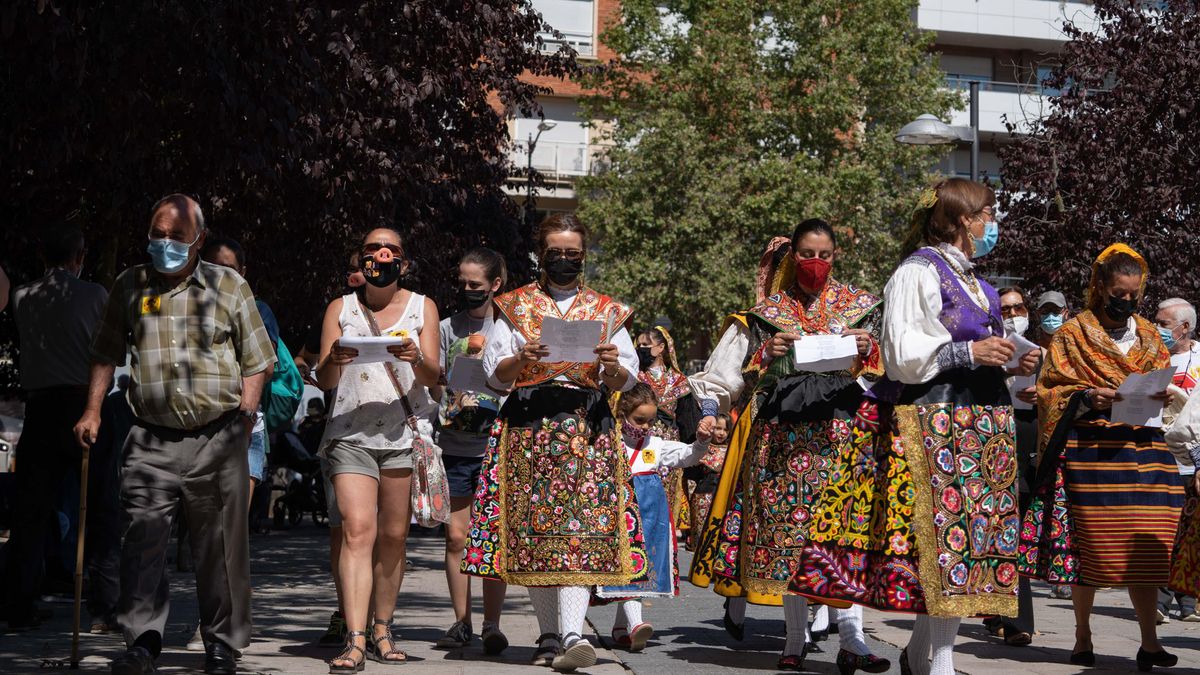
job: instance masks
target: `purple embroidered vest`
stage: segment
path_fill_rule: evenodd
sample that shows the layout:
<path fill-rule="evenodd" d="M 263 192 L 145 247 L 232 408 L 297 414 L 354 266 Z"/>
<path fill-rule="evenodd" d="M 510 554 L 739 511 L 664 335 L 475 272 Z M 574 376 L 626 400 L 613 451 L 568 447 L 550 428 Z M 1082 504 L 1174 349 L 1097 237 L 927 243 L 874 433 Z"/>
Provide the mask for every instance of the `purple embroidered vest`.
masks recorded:
<path fill-rule="evenodd" d="M 988 310 L 981 308 L 968 294 L 947 261 L 936 252 L 927 248 L 921 248 L 912 255 L 923 258 L 932 264 L 938 275 L 942 305 L 938 318 L 950 334 L 953 342 L 973 341 L 993 336 L 1003 337 L 1005 333 L 1001 315 L 999 295 L 995 288 L 982 279 L 975 277 L 988 301 Z M 867 397 L 881 401 L 896 402 L 905 388 L 903 384 L 888 377 L 884 377 L 867 391 Z"/>
<path fill-rule="evenodd" d="M 942 305 L 939 319 L 950 334 L 953 342 L 980 340 L 990 336 L 1004 337 L 1003 321 L 999 312 L 1000 302 L 997 290 L 981 278 L 977 280 L 989 304 L 987 311 L 980 307 L 968 294 L 947 261 L 939 254 L 927 248 L 921 248 L 912 255 L 931 261 L 939 276 Z"/>

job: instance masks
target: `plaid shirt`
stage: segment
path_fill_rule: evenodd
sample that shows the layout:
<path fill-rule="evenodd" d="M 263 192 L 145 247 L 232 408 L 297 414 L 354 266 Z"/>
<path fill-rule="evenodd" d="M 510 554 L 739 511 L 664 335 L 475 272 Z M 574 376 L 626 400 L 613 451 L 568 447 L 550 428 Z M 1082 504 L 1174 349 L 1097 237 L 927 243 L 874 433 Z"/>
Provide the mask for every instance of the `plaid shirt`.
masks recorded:
<path fill-rule="evenodd" d="M 265 371 L 277 358 L 247 283 L 230 269 L 200 261 L 191 275 L 172 287 L 147 264 L 126 270 L 115 281 L 92 347 L 92 359 L 97 362 L 124 365 L 127 345 L 131 353 L 131 384 L 127 398 L 136 417 L 148 423 L 183 430 L 201 427 L 240 405 L 242 378 Z"/>

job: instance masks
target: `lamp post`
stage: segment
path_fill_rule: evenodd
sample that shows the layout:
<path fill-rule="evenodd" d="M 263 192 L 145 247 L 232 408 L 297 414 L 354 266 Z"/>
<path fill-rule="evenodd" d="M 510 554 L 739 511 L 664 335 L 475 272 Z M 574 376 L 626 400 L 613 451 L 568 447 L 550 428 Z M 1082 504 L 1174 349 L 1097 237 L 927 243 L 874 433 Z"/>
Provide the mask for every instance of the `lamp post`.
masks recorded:
<path fill-rule="evenodd" d="M 525 218 L 528 226 L 532 228 L 533 224 L 532 220 L 534 211 L 535 200 L 532 159 L 535 147 L 543 132 L 551 130 L 556 126 L 556 122 L 550 122 L 543 119 L 537 124 L 537 135 L 530 133 L 527 147 L 527 198 L 525 204 Z"/>
<path fill-rule="evenodd" d="M 924 114 L 901 128 L 895 137 L 896 142 L 914 145 L 934 145 L 961 142 L 970 143 L 970 176 L 973 181 L 979 180 L 979 91 L 980 81 L 969 81 L 970 101 L 969 116 L 970 126 L 952 126 L 946 124 L 933 115 Z"/>

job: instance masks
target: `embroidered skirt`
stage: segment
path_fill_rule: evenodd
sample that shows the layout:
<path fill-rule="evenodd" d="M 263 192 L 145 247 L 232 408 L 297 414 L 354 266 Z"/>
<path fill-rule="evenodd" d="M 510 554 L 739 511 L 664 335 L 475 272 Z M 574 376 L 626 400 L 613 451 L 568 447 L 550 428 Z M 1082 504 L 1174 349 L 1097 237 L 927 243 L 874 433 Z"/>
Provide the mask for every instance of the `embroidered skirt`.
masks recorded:
<path fill-rule="evenodd" d="M 645 577 L 645 554 L 640 535 L 641 523 L 627 462 L 617 442 L 610 408 L 598 391 L 549 384 L 519 389 L 505 403 L 490 439 L 472 512 L 472 521 L 461 571 L 525 586 L 624 584 Z"/>
<path fill-rule="evenodd" d="M 812 531 L 813 544 L 804 550 L 802 572 L 792 581 L 792 591 L 819 598 L 847 600 L 880 609 L 953 617 L 987 615 L 1016 616 L 1017 557 L 1019 514 L 1016 490 L 1018 467 L 1014 437 L 1015 426 L 1010 399 L 998 369 L 952 370 L 923 385 L 906 386 L 893 413 L 893 424 L 871 422 L 869 405 L 862 409 L 839 464 L 842 472 L 822 497 L 829 502 Z"/>
<path fill-rule="evenodd" d="M 1161 429 L 1112 424 L 1102 415 L 1094 413 L 1073 423 L 1062 448 L 1050 466 L 1044 468 L 1022 530 L 1021 572 L 1054 583 L 1096 586 L 1167 585 L 1171 576 L 1171 553 L 1174 546 L 1185 492 L 1174 460 L 1164 444 Z"/>
<path fill-rule="evenodd" d="M 826 375 L 801 374 L 786 378 L 763 398 L 744 450 L 740 473 L 718 529 L 712 554 L 712 576 L 724 579 L 758 595 L 777 596 L 788 592 L 788 584 L 796 572 L 800 553 L 807 540 L 811 509 L 827 478 L 838 449 L 849 436 L 853 412 L 862 400 L 862 389 L 851 377 L 842 374 Z"/>
<path fill-rule="evenodd" d="M 1169 584 L 1172 590 L 1194 597 L 1200 596 L 1200 494 L 1196 491 L 1194 481 L 1184 477 L 1186 484 L 1186 497 L 1177 532 L 1173 552 Z"/>

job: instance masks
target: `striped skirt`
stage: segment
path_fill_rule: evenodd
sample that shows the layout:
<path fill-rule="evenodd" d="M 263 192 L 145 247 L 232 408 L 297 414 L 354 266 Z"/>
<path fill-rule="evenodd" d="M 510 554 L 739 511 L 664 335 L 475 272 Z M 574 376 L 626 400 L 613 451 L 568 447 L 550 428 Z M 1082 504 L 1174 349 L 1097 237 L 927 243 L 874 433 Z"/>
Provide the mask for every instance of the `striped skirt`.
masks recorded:
<path fill-rule="evenodd" d="M 1027 515 L 1022 535 L 1022 572 L 1056 583 L 1072 583 L 1093 586 L 1167 585 L 1171 564 L 1171 554 L 1185 492 L 1173 457 L 1167 449 L 1160 429 L 1112 424 L 1100 417 L 1078 422 L 1071 429 L 1059 458 L 1054 482 L 1040 489 Z"/>

